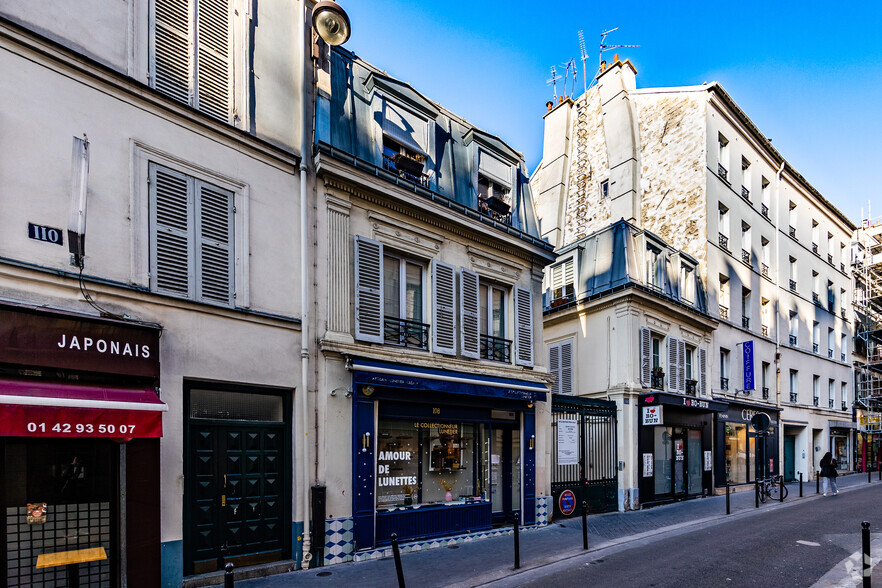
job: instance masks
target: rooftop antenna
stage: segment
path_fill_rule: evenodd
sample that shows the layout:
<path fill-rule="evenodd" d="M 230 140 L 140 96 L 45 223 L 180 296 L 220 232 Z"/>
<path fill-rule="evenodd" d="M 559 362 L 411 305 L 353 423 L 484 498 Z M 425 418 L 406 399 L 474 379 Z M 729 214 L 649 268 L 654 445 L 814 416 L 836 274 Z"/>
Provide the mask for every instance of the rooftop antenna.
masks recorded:
<path fill-rule="evenodd" d="M 641 45 L 625 44 L 611 44 L 609 45 L 605 43 L 606 37 L 610 34 L 618 30 L 619 27 L 600 32 L 599 59 L 599 68 L 602 67 L 603 61 L 603 54 L 604 52 L 620 48 L 637 48 Z"/>
<path fill-rule="evenodd" d="M 575 83 L 577 72 L 576 64 L 575 59 L 571 59 L 562 65 L 565 67 L 566 71 L 564 78 L 564 96 L 570 96 L 575 94 Z M 571 71 L 572 71 L 573 75 L 572 90 L 571 94 L 567 94 L 567 80 Z"/>
<path fill-rule="evenodd" d="M 553 86 L 554 90 L 554 103 L 556 104 L 558 100 L 558 96 L 557 92 L 556 85 L 558 78 L 555 66 L 551 66 L 551 78 L 545 82 Z"/>
<path fill-rule="evenodd" d="M 584 92 L 588 93 L 587 92 L 587 68 L 586 64 L 588 57 L 585 47 L 584 36 L 583 30 L 578 30 L 578 36 L 580 51 L 580 56 L 583 68 L 583 80 Z"/>

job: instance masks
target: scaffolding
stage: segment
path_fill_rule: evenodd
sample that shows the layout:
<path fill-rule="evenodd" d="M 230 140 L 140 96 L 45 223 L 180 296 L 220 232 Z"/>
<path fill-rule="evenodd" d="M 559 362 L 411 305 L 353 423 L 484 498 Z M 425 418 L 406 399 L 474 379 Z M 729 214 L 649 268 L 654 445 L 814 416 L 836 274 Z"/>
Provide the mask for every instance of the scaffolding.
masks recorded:
<path fill-rule="evenodd" d="M 857 418 L 857 430 L 866 437 L 882 435 L 882 219 L 865 219 L 855 232 L 852 247 L 853 302 L 855 313 L 854 369 L 855 379 L 855 411 Z"/>

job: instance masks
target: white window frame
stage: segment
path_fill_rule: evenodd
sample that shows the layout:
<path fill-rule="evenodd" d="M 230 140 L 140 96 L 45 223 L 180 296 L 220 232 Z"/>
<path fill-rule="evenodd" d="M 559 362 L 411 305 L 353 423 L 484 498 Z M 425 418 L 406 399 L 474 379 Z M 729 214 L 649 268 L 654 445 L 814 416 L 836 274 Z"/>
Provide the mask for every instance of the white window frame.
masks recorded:
<path fill-rule="evenodd" d="M 411 320 L 406 317 L 406 268 L 407 264 L 411 264 L 420 268 L 421 290 L 421 300 L 423 315 L 420 322 L 428 324 L 429 309 L 427 303 L 427 271 L 425 262 L 394 251 L 389 250 L 384 247 L 382 269 L 384 281 L 385 279 L 385 259 L 389 258 L 398 260 L 399 278 L 399 320 Z M 385 287 L 384 288 L 383 295 L 384 313 L 383 319 L 385 320 L 385 302 L 387 294 Z"/>
<path fill-rule="evenodd" d="M 547 303 L 550 307 L 551 302 L 564 298 L 575 300 L 576 294 L 576 256 L 573 254 L 559 259 L 556 264 L 549 266 L 547 273 L 548 287 L 549 294 Z M 569 298 L 566 294 L 567 286 L 572 287 L 572 298 Z M 555 290 L 561 289 L 561 296 L 555 298 Z"/>
<path fill-rule="evenodd" d="M 132 283 L 150 289 L 150 202 L 149 167 L 152 163 L 211 184 L 234 193 L 235 212 L 233 220 L 234 226 L 233 256 L 234 302 L 236 308 L 250 308 L 249 265 L 250 252 L 249 217 L 250 186 L 243 182 L 137 141 L 131 141 L 132 173 L 130 190 L 131 230 L 131 251 L 130 270 Z"/>

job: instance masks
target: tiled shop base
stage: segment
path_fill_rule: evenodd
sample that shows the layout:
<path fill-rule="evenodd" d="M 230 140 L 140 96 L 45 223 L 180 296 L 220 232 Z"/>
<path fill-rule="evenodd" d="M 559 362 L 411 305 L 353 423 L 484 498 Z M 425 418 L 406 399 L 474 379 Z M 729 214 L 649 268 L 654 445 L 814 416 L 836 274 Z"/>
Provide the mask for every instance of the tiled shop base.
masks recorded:
<path fill-rule="evenodd" d="M 353 522 L 353 518 L 326 519 L 324 564 L 327 565 L 347 562 L 352 560 L 354 548 Z"/>

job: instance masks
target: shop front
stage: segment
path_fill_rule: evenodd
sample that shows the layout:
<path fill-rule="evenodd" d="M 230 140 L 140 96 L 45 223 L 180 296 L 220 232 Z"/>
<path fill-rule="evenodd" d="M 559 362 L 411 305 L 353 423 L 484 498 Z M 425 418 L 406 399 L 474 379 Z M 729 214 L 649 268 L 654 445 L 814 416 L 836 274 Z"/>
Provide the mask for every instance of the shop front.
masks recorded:
<path fill-rule="evenodd" d="M 535 468 L 536 402 L 546 400 L 545 384 L 353 359 L 353 477 L 355 488 L 353 503 L 355 547 L 358 551 L 389 543 L 393 532 L 403 541 L 455 535 L 485 530 L 511 521 L 517 512 L 523 525 L 535 523 Z"/>
<path fill-rule="evenodd" d="M 851 439 L 856 426 L 854 422 L 846 421 L 831 421 L 829 430 L 830 442 L 830 450 L 837 464 L 837 469 L 841 471 L 852 471 L 851 456 Z"/>
<path fill-rule="evenodd" d="M 647 505 L 693 498 L 710 493 L 713 481 L 712 462 L 712 434 L 714 413 L 725 412 L 728 408 L 727 403 L 674 394 L 655 392 L 641 395 L 639 403 L 640 418 L 638 450 L 641 457 L 640 496 L 642 504 Z"/>
<path fill-rule="evenodd" d="M 159 585 L 160 561 L 159 439 L 162 435 L 162 414 L 168 408 L 159 398 L 159 327 L 19 305 L 1 304 L 0 309 L 0 498 L 6 522 L 3 545 L 3 576 L 8 586 L 44 586 L 71 585 L 74 575 L 82 586 L 120 586 L 136 582 L 140 585 Z"/>
<path fill-rule="evenodd" d="M 747 484 L 778 472 L 778 445 L 779 409 L 775 407 L 730 401 L 727 410 L 716 413 L 715 444 L 715 487 L 724 487 L 728 484 Z M 751 425 L 751 421 L 758 413 L 764 413 L 769 417 L 770 425 L 764 435 L 758 435 Z"/>

